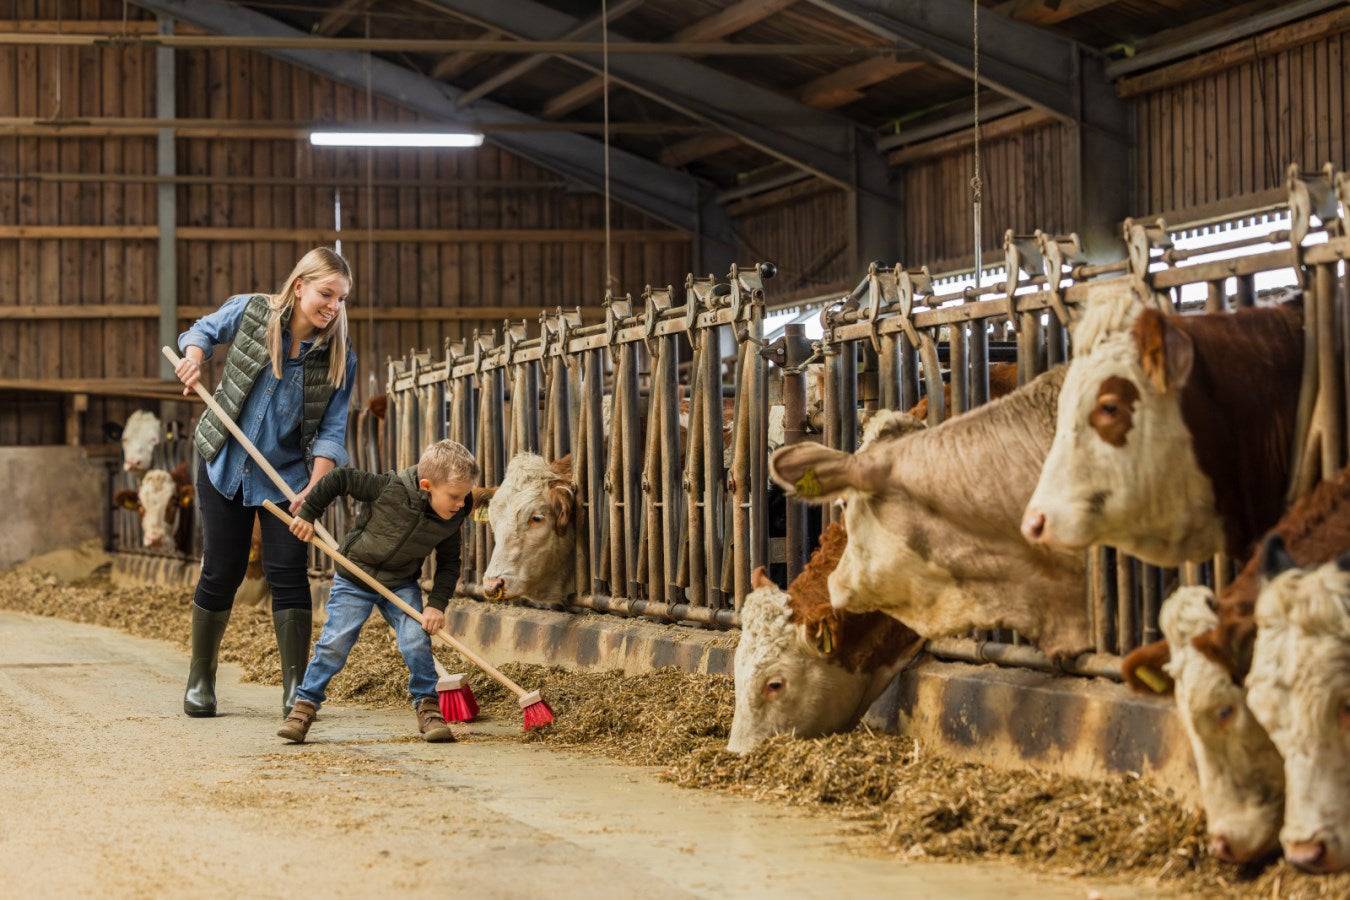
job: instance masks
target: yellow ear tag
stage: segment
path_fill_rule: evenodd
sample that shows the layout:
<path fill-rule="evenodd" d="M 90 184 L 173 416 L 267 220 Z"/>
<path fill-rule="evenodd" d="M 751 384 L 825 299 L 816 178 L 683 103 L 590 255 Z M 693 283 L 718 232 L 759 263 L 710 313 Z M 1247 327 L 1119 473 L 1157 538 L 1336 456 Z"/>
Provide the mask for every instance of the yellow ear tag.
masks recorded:
<path fill-rule="evenodd" d="M 1140 666 L 1135 669 L 1135 676 L 1156 693 L 1163 694 L 1167 692 L 1169 679 L 1149 666 Z"/>
<path fill-rule="evenodd" d="M 794 484 L 795 493 L 799 496 L 805 498 L 814 498 L 820 496 L 822 492 L 822 487 L 813 469 L 809 467 Z"/>
<path fill-rule="evenodd" d="M 827 623 L 821 623 L 819 627 L 818 638 L 818 645 L 820 650 L 823 655 L 828 656 L 833 653 L 833 634 Z"/>
<path fill-rule="evenodd" d="M 471 516 L 472 521 L 479 524 L 486 524 L 489 522 L 487 505 L 474 507 Z"/>

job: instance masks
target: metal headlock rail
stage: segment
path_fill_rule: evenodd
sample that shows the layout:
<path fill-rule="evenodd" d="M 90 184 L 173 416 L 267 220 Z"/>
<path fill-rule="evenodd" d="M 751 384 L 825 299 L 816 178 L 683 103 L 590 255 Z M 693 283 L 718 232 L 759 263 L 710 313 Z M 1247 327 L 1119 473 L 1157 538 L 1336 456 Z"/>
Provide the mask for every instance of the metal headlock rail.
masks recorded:
<path fill-rule="evenodd" d="M 1313 176 L 1287 170 L 1289 227 L 1221 244 L 1178 250 L 1163 220 L 1123 222 L 1126 258 L 1100 266 L 1084 262 L 1076 235 L 1005 234 L 1006 277 L 1000 282 L 939 295 L 927 270 L 874 264 L 853 290 L 821 312 L 822 339 L 809 342 L 797 324 L 772 343 L 764 343 L 765 283 L 776 271 L 770 263 L 731 268 L 725 279 L 689 275 L 681 298 L 671 287 L 645 289 L 640 298 L 606 296 L 603 322 L 582 324 L 579 310 L 540 315 L 533 336 L 523 319 L 431 352 L 418 350 L 387 364 L 387 415 L 354 410 L 347 439 L 354 465 L 377 471 L 413 465 L 425 445 L 446 436 L 467 445 L 481 462 L 483 485 L 498 485 L 512 456 L 527 450 L 554 461 L 569 455 L 577 489 L 578 535 L 574 591 L 566 606 L 722 628 L 734 627 L 755 566 L 770 565 L 781 582 L 801 572 L 820 528 L 838 512 L 787 500 L 784 515 L 771 515 L 767 467 L 769 408 L 782 404 L 785 443 L 814 438 L 839 449 L 856 450 L 864 417 L 877 409 L 908 409 L 927 395 L 930 426 L 988 401 L 989 330 L 1009 330 L 1015 338 L 1019 384 L 1070 358 L 1069 324 L 1089 292 L 1108 281 L 1172 312 L 1217 312 L 1256 305 L 1256 275 L 1291 268 L 1304 293 L 1305 351 L 1290 500 L 1302 494 L 1350 460 L 1350 313 L 1346 307 L 1350 177 L 1327 166 Z M 1118 678 L 1119 656 L 1159 637 L 1158 607 L 1175 586 L 1202 583 L 1220 589 L 1234 577 L 1234 563 L 1224 556 L 1174 569 L 1152 567 L 1106 546 L 1089 550 L 1086 606 L 1095 648 L 1070 662 L 1055 662 L 1007 630 L 929 641 L 929 650 L 942 658 Z M 481 581 L 493 548 L 487 524 L 468 525 L 460 591 L 482 598 Z M 823 380 L 823 415 L 814 429 L 807 412 L 807 374 L 814 370 Z M 129 520 L 116 532 L 118 548 L 139 548 L 139 527 Z M 1181 290 L 1205 284 L 1204 304 L 1181 304 Z M 349 512 L 337 504 L 325 524 L 340 535 Z M 1199 256 L 1253 249 L 1253 253 L 1195 263 Z M 950 381 L 951 409 L 944 408 L 942 383 Z M 1321 231 L 1327 240 L 1309 245 L 1307 237 Z"/>

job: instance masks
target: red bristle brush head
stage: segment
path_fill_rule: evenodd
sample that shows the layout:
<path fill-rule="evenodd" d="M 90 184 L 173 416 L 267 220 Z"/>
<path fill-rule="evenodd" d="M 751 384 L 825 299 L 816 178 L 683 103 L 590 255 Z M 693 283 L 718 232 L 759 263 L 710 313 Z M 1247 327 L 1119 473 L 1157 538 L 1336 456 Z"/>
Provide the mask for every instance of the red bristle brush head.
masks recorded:
<path fill-rule="evenodd" d="M 464 674 L 457 674 L 444 677 L 438 680 L 437 686 L 440 709 L 444 718 L 448 722 L 458 723 L 471 722 L 478 716 L 479 708 L 471 688 Z"/>
<path fill-rule="evenodd" d="M 543 700 L 539 691 L 532 691 L 521 697 L 519 701 L 523 714 L 523 730 L 528 731 L 548 725 L 554 721 L 554 715 L 550 707 Z"/>

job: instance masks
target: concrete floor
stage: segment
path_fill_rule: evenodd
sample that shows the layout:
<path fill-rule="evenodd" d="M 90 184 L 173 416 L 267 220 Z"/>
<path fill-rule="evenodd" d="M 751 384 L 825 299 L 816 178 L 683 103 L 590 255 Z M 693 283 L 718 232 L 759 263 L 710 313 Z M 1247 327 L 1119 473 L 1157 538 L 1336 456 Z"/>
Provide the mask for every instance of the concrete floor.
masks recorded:
<path fill-rule="evenodd" d="M 240 682 L 237 668 L 223 666 L 218 684 L 223 716 L 208 720 L 189 720 L 178 711 L 187 660 L 177 648 L 96 627 L 0 612 L 0 882 L 9 896 L 369 896 L 388 893 L 485 897 L 685 897 L 696 896 L 1084 898 L 1090 884 L 1042 877 L 1006 865 L 904 862 L 880 853 L 841 824 L 814 819 L 781 806 L 664 785 L 650 771 L 516 741 L 514 726 L 476 726 L 458 744 L 434 746 L 415 741 L 412 712 L 326 707 L 306 746 L 291 746 L 272 736 L 279 720 L 279 689 Z"/>

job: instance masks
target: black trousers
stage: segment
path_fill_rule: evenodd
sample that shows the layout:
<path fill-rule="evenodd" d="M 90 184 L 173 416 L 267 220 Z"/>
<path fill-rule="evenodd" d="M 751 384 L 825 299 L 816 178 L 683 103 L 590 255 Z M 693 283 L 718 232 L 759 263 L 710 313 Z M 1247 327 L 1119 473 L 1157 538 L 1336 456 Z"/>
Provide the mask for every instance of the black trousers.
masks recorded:
<path fill-rule="evenodd" d="M 271 589 L 273 610 L 311 607 L 307 568 L 307 545 L 295 537 L 279 519 L 261 507 L 243 505 L 241 492 L 233 498 L 227 498 L 212 486 L 203 460 L 197 473 L 196 502 L 201 512 L 203 525 L 203 564 L 194 599 L 196 605 L 209 611 L 223 611 L 231 608 L 237 591 L 246 575 L 255 518 L 261 518 L 262 562 L 265 577 Z"/>

